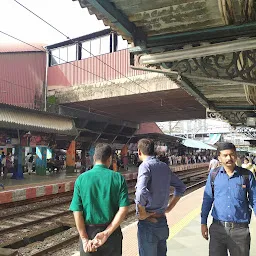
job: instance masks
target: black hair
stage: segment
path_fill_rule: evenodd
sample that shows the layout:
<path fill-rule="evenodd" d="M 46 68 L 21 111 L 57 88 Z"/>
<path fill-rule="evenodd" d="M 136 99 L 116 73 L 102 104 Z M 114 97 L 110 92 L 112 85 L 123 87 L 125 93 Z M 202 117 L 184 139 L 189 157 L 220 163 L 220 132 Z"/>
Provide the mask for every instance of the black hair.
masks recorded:
<path fill-rule="evenodd" d="M 217 154 L 220 155 L 220 152 L 224 150 L 234 150 L 232 151 L 236 152 L 236 148 L 234 144 L 229 142 L 222 142 L 224 143 L 219 143 L 218 146 L 217 150 Z"/>
<path fill-rule="evenodd" d="M 97 144 L 95 148 L 94 159 L 96 161 L 102 161 L 100 162 L 104 163 L 109 159 L 112 154 L 112 149 L 110 145 L 108 144 L 102 143 L 98 143 L 100 144 Z"/>
<path fill-rule="evenodd" d="M 139 148 L 141 152 L 145 155 L 149 156 L 153 156 L 155 153 L 154 141 L 150 139 L 142 138 L 144 139 L 139 140 L 138 145 L 138 150 Z"/>

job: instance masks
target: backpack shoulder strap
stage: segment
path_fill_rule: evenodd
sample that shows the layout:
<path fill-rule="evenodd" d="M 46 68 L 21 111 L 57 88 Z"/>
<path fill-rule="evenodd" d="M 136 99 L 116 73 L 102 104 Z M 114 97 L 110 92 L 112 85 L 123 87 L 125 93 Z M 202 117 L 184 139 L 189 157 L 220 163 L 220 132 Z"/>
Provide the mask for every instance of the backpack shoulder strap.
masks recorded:
<path fill-rule="evenodd" d="M 216 167 L 218 168 L 213 169 L 210 174 L 211 181 L 211 185 L 213 198 L 214 198 L 214 182 L 217 175 L 220 170 L 221 167 Z"/>
<path fill-rule="evenodd" d="M 247 186 L 246 187 L 247 194 L 249 193 L 249 189 L 250 179 L 249 181 L 250 177 L 250 171 L 249 171 L 246 169 L 240 167 L 239 170 L 239 171 L 243 178 L 243 185 Z"/>

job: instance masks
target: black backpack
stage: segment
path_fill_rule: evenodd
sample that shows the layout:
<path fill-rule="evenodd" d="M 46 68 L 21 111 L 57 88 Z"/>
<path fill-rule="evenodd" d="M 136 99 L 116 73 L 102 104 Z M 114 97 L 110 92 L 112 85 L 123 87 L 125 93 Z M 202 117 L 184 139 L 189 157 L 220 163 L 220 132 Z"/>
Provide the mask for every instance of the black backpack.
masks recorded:
<path fill-rule="evenodd" d="M 32 155 L 29 159 L 29 162 L 32 163 L 33 161 L 33 157 Z"/>

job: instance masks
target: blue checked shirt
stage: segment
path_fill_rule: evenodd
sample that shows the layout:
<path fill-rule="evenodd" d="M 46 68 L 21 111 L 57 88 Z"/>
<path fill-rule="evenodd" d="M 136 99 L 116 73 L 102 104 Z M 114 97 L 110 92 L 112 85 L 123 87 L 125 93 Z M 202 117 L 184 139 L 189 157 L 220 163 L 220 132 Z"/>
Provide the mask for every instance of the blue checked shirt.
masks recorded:
<path fill-rule="evenodd" d="M 170 186 L 175 187 L 174 196 L 182 196 L 186 189 L 184 184 L 170 169 L 167 164 L 160 161 L 154 157 L 147 157 L 147 159 L 141 163 L 139 168 L 137 181 L 136 188 L 136 197 L 135 201 L 137 206 L 139 204 L 145 207 L 148 212 L 153 212 L 161 214 L 164 213 L 168 205 L 169 200 L 170 196 Z"/>
<path fill-rule="evenodd" d="M 201 215 L 201 224 L 207 224 L 207 219 L 213 204 L 212 217 L 217 220 L 229 222 L 244 223 L 250 223 L 251 211 L 249 205 L 253 208 L 254 213 L 256 214 L 256 182 L 254 177 L 252 173 L 248 170 L 249 178 L 249 186 L 246 190 L 244 179 L 237 169 L 235 169 L 233 174 L 230 178 L 222 166 L 214 181 L 214 199 L 213 197 L 211 183 L 211 175 L 209 174 L 206 185 L 204 193 Z M 249 194 L 249 203 L 246 196 L 246 195 L 247 190 Z"/>

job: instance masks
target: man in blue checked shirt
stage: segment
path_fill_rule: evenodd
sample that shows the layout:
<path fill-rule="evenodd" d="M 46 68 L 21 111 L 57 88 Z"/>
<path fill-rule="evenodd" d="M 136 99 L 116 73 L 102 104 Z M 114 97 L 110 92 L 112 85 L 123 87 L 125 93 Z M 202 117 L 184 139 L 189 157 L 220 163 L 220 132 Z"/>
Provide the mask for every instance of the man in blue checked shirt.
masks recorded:
<path fill-rule="evenodd" d="M 249 225 L 251 217 L 251 207 L 256 214 L 256 182 L 254 176 L 250 171 L 237 166 L 235 163 L 237 159 L 236 148 L 232 143 L 221 143 L 218 147 L 218 158 L 222 165 L 222 166 L 210 171 L 206 185 L 203 200 L 201 215 L 201 226 L 202 236 L 208 241 L 208 234 L 207 219 L 213 204 L 212 214 L 213 222 L 209 229 L 210 238 L 209 253 L 210 256 L 227 256 L 229 250 L 230 256 L 249 256 L 250 252 L 250 236 Z"/>
<path fill-rule="evenodd" d="M 138 233 L 139 255 L 142 256 L 166 256 L 167 250 L 166 241 L 169 235 L 169 230 L 165 214 L 171 211 L 185 191 L 186 188 L 182 181 L 174 174 L 171 171 L 167 164 L 160 161 L 154 155 L 154 142 L 149 139 L 141 139 L 138 143 L 138 153 L 139 157 L 142 162 L 139 168 L 136 189 L 136 198 L 135 200 L 137 208 L 137 213 L 139 218 L 138 227 Z M 170 186 L 175 187 L 174 195 L 169 203 L 170 193 Z"/>

